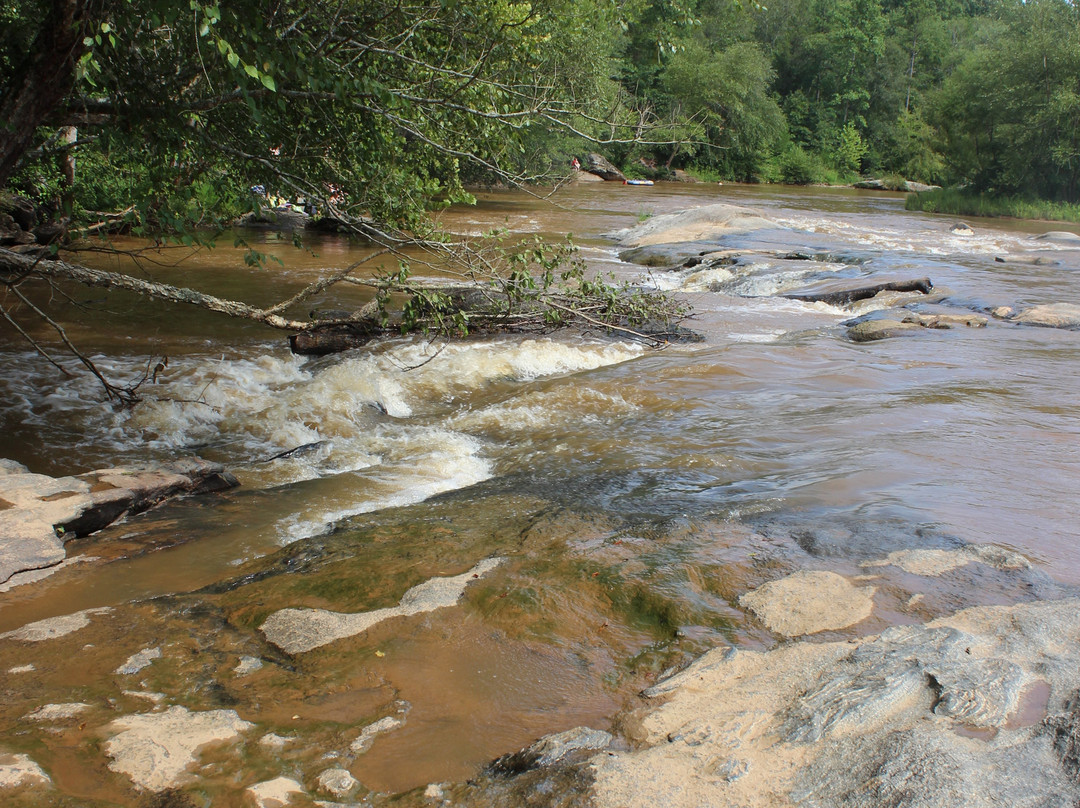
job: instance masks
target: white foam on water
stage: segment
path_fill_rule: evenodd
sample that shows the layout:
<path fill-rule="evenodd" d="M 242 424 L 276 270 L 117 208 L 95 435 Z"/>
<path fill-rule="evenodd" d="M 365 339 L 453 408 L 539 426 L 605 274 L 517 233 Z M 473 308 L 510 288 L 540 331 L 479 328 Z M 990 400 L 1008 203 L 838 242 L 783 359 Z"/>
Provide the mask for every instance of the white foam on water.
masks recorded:
<path fill-rule="evenodd" d="M 372 435 L 372 449 L 383 454 L 382 463 L 367 470 L 340 475 L 334 481 L 333 490 L 305 503 L 298 512 L 278 523 L 277 532 L 281 544 L 286 544 L 326 532 L 341 520 L 367 512 L 417 503 L 437 494 L 466 487 L 490 478 L 492 474 L 492 462 L 481 456 L 482 442 L 466 435 L 436 428 L 406 428 L 400 429 L 382 428 Z"/>
<path fill-rule="evenodd" d="M 709 291 L 716 285 L 726 283 L 737 277 L 730 267 L 712 267 L 704 269 L 693 268 L 671 272 L 652 274 L 649 279 L 654 287 L 661 291 L 681 291 L 692 292 Z"/>
<path fill-rule="evenodd" d="M 531 434 L 553 426 L 565 423 L 581 424 L 600 423 L 614 417 L 621 417 L 639 410 L 639 406 L 629 402 L 621 395 L 573 385 L 550 391 L 535 391 L 501 402 L 474 410 L 467 410 L 452 417 L 449 423 L 456 429 L 466 432 L 481 432 L 486 435 L 505 436 L 509 439 L 522 433 Z"/>

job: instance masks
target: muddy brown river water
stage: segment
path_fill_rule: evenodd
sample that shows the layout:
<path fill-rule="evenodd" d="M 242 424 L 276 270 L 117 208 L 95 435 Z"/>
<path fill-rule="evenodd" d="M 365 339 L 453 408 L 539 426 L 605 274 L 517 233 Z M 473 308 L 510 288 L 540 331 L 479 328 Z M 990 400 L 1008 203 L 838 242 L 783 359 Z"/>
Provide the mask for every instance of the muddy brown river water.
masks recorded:
<path fill-rule="evenodd" d="M 975 235 L 952 234 L 954 219 L 904 212 L 902 195 L 837 189 L 662 184 L 638 189 L 599 183 L 565 188 L 550 202 L 511 192 L 481 194 L 478 206 L 443 212 L 444 226 L 457 233 L 572 234 L 590 267 L 685 295 L 705 341 L 653 350 L 614 340 L 559 336 L 475 340 L 443 347 L 409 339 L 315 361 L 291 356 L 279 335 L 202 312 L 166 308 L 113 293 L 86 292 L 82 306 L 57 302 L 74 338 L 117 377 L 138 377 L 151 355 L 168 355 L 170 364 L 147 400 L 128 412 L 110 409 L 89 377 L 61 378 L 5 332 L 0 349 L 0 455 L 53 475 L 193 453 L 228 465 L 243 485 L 224 495 L 178 501 L 67 546 L 76 562 L 42 582 L 0 592 L 0 632 L 78 610 L 109 607 L 80 632 L 42 644 L 0 643 L 0 737 L 6 751 L 27 752 L 53 775 L 56 805 L 137 805 L 142 796 L 103 754 L 110 721 L 159 703 L 232 710 L 257 726 L 244 745 L 204 753 L 188 791 L 216 805 L 239 804 L 240 787 L 284 774 L 306 783 L 331 763 L 345 767 L 374 795 L 469 778 L 486 762 L 546 734 L 584 725 L 605 729 L 661 671 L 721 644 L 768 648 L 776 638 L 737 606 L 738 595 L 785 570 L 824 567 L 858 575 L 893 550 L 996 543 L 1026 555 L 1035 569 L 1021 586 L 977 570 L 935 583 L 916 612 L 906 607 L 902 575 L 883 587 L 860 635 L 971 605 L 1047 596 L 1080 583 L 1080 333 L 991 320 L 985 328 L 930 330 L 909 338 L 854 344 L 840 323 L 887 306 L 881 299 L 840 307 L 779 297 L 819 276 L 931 277 L 944 311 L 1080 301 L 1080 248 L 1031 238 L 1059 224 L 968 219 Z M 739 268 L 651 270 L 622 262 L 606 233 L 654 215 L 715 202 L 753 206 L 781 227 L 729 237 L 724 246 L 758 256 Z M 149 267 L 156 278 L 266 303 L 364 255 L 364 248 L 325 237 L 298 251 L 271 236 L 257 236 L 284 264 L 251 270 L 230 246 Z M 487 556 L 506 560 L 470 586 L 460 606 L 393 620 L 304 654 L 286 655 L 265 640 L 258 627 L 277 609 L 307 607 L 354 613 L 397 605 L 406 589 L 435 577 L 461 574 Z M 42 730 L 25 716 L 45 702 L 90 704 L 78 721 Z M 362 728 L 386 716 L 402 719 L 361 753 L 348 751 Z M 114 672 L 135 651 L 161 648 L 161 659 L 134 675 Z M 762 258 L 790 250 L 814 253 L 814 262 Z M 294 458 L 267 459 L 311 442 L 319 446 Z M 258 671 L 236 673 L 242 656 L 262 660 Z M 282 746 L 258 743 L 268 732 L 287 739 Z"/>

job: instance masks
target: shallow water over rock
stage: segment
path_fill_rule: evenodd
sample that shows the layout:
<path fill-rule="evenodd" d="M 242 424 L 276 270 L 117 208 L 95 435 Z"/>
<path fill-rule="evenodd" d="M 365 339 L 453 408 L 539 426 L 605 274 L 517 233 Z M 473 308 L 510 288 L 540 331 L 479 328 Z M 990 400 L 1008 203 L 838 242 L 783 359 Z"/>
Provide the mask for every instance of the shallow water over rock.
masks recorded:
<path fill-rule="evenodd" d="M 1062 226 L 968 220 L 974 234 L 950 233 L 951 220 L 903 212 L 901 195 L 863 191 L 664 185 L 646 189 L 596 183 L 567 190 L 556 208 L 518 194 L 483 194 L 479 206 L 442 213 L 451 230 L 574 234 L 591 266 L 686 295 L 705 341 L 654 350 L 598 338 L 476 340 L 446 347 L 409 339 L 335 357 L 301 360 L 257 329 L 115 299 L 71 329 L 113 373 L 139 375 L 151 350 L 171 359 L 151 398 L 129 413 L 103 406 L 91 381 L 59 379 L 11 342 L 3 345 L 2 454 L 53 476 L 188 453 L 225 463 L 242 481 L 235 491 L 170 503 L 66 546 L 71 563 L 43 581 L 0 593 L 0 633 L 76 612 L 71 633 L 27 630 L 0 638 L 6 697 L 0 709 L 0 754 L 25 755 L 48 775 L 10 791 L 14 805 L 138 805 L 147 797 L 138 780 L 110 766 L 109 743 L 130 716 L 233 713 L 253 728 L 198 750 L 175 784 L 197 804 L 241 805 L 244 788 L 286 777 L 313 798 L 336 799 L 323 783 L 358 782 L 348 799 L 407 791 L 467 780 L 491 761 L 547 735 L 582 726 L 616 733 L 615 745 L 635 742 L 620 714 L 663 674 L 718 646 L 766 652 L 783 637 L 740 598 L 799 572 L 859 592 L 858 620 L 828 623 L 806 642 L 833 643 L 934 620 L 971 606 L 1026 603 L 1074 595 L 1080 572 L 1075 526 L 1080 495 L 1080 420 L 1075 411 L 1080 332 L 988 316 L 984 327 L 923 327 L 914 338 L 853 342 L 845 322 L 894 310 L 928 318 L 1080 303 L 1080 254 L 1072 240 L 1033 240 L 1030 235 Z M 691 253 L 681 247 L 651 269 L 622 261 L 602 234 L 633 226 L 638 218 L 716 202 L 751 206 L 754 226 L 715 231 Z M 326 238 L 305 255 L 276 244 L 286 267 L 257 276 L 225 250 L 160 275 L 235 295 L 286 291 L 358 256 L 360 249 Z M 302 651 L 268 641 L 264 625 L 283 610 L 356 616 L 396 609 L 359 632 Z M 934 292 L 889 292 L 839 305 L 783 296 L 824 282 L 871 283 L 878 278 L 930 278 Z M 406 593 L 466 574 L 463 586 L 432 610 L 402 608 Z M 484 791 L 445 790 L 475 804 L 495 804 L 516 787 L 495 778 Z M 88 704 L 72 720 L 26 723 L 43 705 Z M 553 795 L 573 793 L 576 775 L 568 770 L 548 776 Z M 135 655 L 157 649 L 136 671 L 121 673 Z"/>

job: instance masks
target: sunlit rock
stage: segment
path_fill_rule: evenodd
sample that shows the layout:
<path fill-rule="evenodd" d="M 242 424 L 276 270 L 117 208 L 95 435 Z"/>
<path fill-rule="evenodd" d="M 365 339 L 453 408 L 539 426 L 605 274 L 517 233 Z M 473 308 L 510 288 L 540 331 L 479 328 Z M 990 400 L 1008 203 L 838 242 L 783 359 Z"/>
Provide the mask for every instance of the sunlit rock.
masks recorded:
<path fill-rule="evenodd" d="M 275 779 L 259 783 L 250 787 L 245 790 L 245 804 L 254 808 L 283 808 L 293 803 L 294 796 L 304 797 L 305 792 L 301 784 L 291 778 L 279 777 Z"/>
<path fill-rule="evenodd" d="M 939 576 L 959 567 L 975 562 L 980 562 L 1001 570 L 1029 569 L 1032 565 L 1027 558 L 1020 554 L 1002 547 L 988 544 L 983 545 L 971 544 L 956 550 L 950 550 L 919 548 L 892 552 L 884 560 L 867 562 L 862 566 L 869 567 L 889 565 L 896 566 L 909 573 L 930 577 Z"/>
<path fill-rule="evenodd" d="M 274 613 L 261 625 L 261 630 L 269 641 L 289 653 L 305 652 L 340 639 L 357 635 L 383 621 L 394 617 L 409 616 L 455 605 L 460 599 L 469 583 L 494 569 L 503 561 L 499 558 L 486 559 L 461 575 L 443 578 L 435 578 L 409 589 L 402 598 L 398 606 L 366 612 L 348 614 L 319 609 L 284 609 Z"/>
<path fill-rule="evenodd" d="M 109 769 L 127 775 L 139 787 L 152 791 L 158 791 L 183 783 L 187 771 L 197 760 L 198 750 L 207 745 L 237 740 L 255 725 L 240 719 L 234 710 L 220 710 L 193 712 L 179 706 L 174 706 L 163 712 L 133 715 L 120 718 L 108 725 L 108 730 L 117 733 L 104 744 L 104 750 L 111 759 Z"/>
<path fill-rule="evenodd" d="M 846 578 L 835 573 L 800 571 L 780 580 L 769 582 L 739 598 L 739 604 L 755 613 L 771 631 L 788 636 L 795 636 L 849 627 L 870 616 L 873 609 L 873 587 L 856 587 Z"/>
<path fill-rule="evenodd" d="M 139 672 L 150 665 L 156 660 L 162 657 L 162 651 L 160 647 L 149 648 L 144 649 L 132 655 L 126 662 L 116 669 L 115 673 L 119 675 L 132 675 Z"/>
<path fill-rule="evenodd" d="M 27 642 L 40 642 L 66 636 L 90 625 L 90 616 L 109 613 L 112 609 L 105 607 L 85 610 L 71 614 L 45 619 L 28 624 L 17 629 L 0 634 L 0 639 L 9 639 Z"/>
<path fill-rule="evenodd" d="M 334 768 L 323 771 L 318 777 L 318 785 L 321 790 L 337 798 L 344 798 L 353 792 L 359 784 L 358 780 L 352 776 L 348 770 L 341 768 Z"/>
<path fill-rule="evenodd" d="M 921 808 L 953 808 L 957 805 L 1073 805 L 1079 799 L 1078 764 L 1080 661 L 1080 601 L 1074 599 L 1005 607 L 977 607 L 922 626 L 895 627 L 855 643 L 790 642 L 768 652 L 715 650 L 644 695 L 665 701 L 641 719 L 641 748 L 632 752 L 606 752 L 590 760 L 596 777 L 591 796 L 600 808 L 697 808 L 702 805 L 737 805 L 753 808 L 778 805 L 837 806 L 917 805 Z"/>
<path fill-rule="evenodd" d="M 51 780 L 41 767 L 26 755 L 22 754 L 12 754 L 0 752 L 0 789 L 8 789 L 29 786 L 44 786 L 51 785 Z"/>
<path fill-rule="evenodd" d="M 750 232 L 763 229 L 776 229 L 782 227 L 756 209 L 723 203 L 715 204 L 652 217 L 634 227 L 609 234 L 623 247 L 637 247 L 668 243 L 715 241 L 722 236 Z"/>

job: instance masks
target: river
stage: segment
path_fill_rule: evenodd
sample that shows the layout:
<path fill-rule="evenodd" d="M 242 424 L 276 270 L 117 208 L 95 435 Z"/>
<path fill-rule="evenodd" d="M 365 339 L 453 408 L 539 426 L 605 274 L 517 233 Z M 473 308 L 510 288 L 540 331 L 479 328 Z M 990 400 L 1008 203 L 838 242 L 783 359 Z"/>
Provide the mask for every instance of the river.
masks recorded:
<path fill-rule="evenodd" d="M 113 607 L 73 642 L 24 652 L 40 673 L 31 686 L 11 676 L 0 722 L 7 732 L 41 701 L 93 703 L 99 739 L 109 709 L 134 712 L 141 697 L 117 694 L 116 662 L 147 646 L 165 649 L 143 686 L 191 709 L 230 706 L 265 732 L 303 741 L 277 748 L 250 742 L 243 758 L 250 772 L 311 774 L 326 755 L 341 759 L 366 788 L 387 794 L 470 776 L 485 762 L 544 735 L 583 724 L 601 728 L 662 670 L 724 643 L 764 648 L 775 640 L 736 606 L 738 596 L 779 569 L 824 564 L 854 575 L 896 548 L 997 544 L 1024 553 L 1052 586 L 1080 584 L 1080 430 L 1077 332 L 991 321 L 985 328 L 929 330 L 915 337 L 854 344 L 840 323 L 884 305 L 879 301 L 844 308 L 778 297 L 819 273 L 931 277 L 946 306 L 965 310 L 1080 300 L 1080 252 L 1030 238 L 1059 224 L 967 219 L 975 235 L 950 233 L 954 219 L 904 211 L 902 195 L 845 189 L 663 184 L 648 188 L 595 183 L 568 187 L 546 201 L 518 192 L 480 193 L 477 206 L 440 213 L 447 230 L 472 236 L 495 228 L 559 238 L 570 232 L 592 269 L 658 286 L 688 299 L 704 341 L 652 350 L 630 342 L 553 335 L 434 344 L 411 338 L 321 360 L 293 357 L 281 337 L 260 327 L 105 293 L 58 305 L 73 338 L 117 378 L 138 378 L 152 356 L 168 355 L 168 365 L 134 410 L 114 410 L 87 375 L 64 379 L 6 334 L 0 349 L 0 454 L 52 475 L 192 453 L 225 463 L 243 482 L 234 492 L 170 504 L 67 546 L 76 562 L 42 582 L 0 593 L 0 631 L 83 609 Z M 752 206 L 783 228 L 731 237 L 727 246 L 743 251 L 813 251 L 825 261 L 756 260 L 753 271 L 653 270 L 622 262 L 606 233 L 654 215 L 715 202 Z M 332 237 L 315 238 L 301 251 L 270 235 L 251 235 L 283 264 L 251 269 L 234 247 L 154 258 L 154 277 L 266 303 L 366 253 Z M 436 576 L 458 575 L 492 555 L 505 561 L 469 588 L 464 606 L 391 622 L 293 659 L 274 652 L 256 629 L 275 608 L 306 606 L 352 612 L 396 605 L 405 589 Z M 120 777 L 86 754 L 77 729 L 25 741 L 51 768 L 61 792 L 91 804 L 137 804 Z M 937 614 L 972 601 L 983 582 L 975 576 L 940 585 L 927 608 Z M 385 715 L 404 719 L 363 754 L 348 758 L 349 733 Z M 199 772 L 203 794 L 226 794 L 229 767 L 225 753 Z M 914 619 L 888 597 L 860 633 Z M 240 655 L 264 659 L 262 670 L 240 677 L 232 671 Z M 1041 264 L 997 261 L 996 257 L 1052 257 Z M 316 448 L 291 458 L 267 459 L 311 442 Z M 0 649 L 0 669 L 19 664 L 16 652 Z M 72 670 L 63 657 L 78 651 L 83 661 Z M 988 584 L 984 600 L 1006 597 Z"/>

